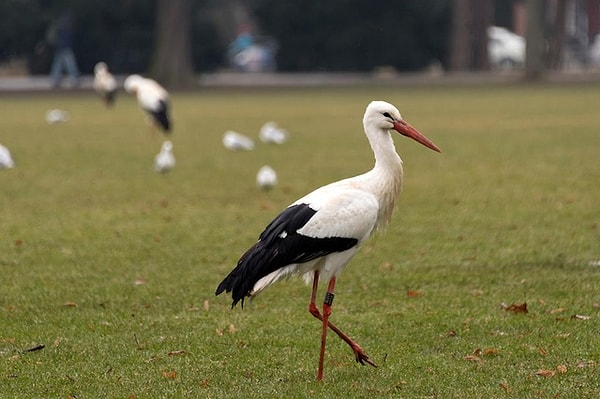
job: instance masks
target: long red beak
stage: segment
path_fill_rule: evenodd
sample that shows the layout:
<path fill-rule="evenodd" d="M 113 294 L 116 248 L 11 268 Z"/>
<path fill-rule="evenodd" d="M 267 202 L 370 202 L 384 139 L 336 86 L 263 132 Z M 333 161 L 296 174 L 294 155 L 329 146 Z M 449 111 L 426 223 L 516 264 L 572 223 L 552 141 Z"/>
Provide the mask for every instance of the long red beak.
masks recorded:
<path fill-rule="evenodd" d="M 441 150 L 430 140 L 413 127 L 407 122 L 403 120 L 394 121 L 393 129 L 397 131 L 401 134 L 408 137 L 437 152 L 441 153 Z"/>

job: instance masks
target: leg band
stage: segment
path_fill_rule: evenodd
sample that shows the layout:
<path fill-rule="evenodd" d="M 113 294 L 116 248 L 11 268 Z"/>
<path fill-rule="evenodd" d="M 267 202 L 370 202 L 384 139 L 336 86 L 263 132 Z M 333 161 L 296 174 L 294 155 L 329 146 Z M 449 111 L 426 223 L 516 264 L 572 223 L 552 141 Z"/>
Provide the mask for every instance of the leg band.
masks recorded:
<path fill-rule="evenodd" d="M 334 294 L 330 292 L 327 292 L 325 295 L 324 304 L 331 306 L 333 302 L 334 296 Z"/>

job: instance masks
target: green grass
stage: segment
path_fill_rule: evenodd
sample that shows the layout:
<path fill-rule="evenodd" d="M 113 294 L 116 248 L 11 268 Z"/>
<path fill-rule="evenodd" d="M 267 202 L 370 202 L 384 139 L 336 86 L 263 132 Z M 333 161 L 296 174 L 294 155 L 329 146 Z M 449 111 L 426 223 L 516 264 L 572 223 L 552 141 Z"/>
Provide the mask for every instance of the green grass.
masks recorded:
<path fill-rule="evenodd" d="M 0 96 L 0 142 L 11 149 L 17 168 L 0 172 L 0 397 L 57 398 L 182 398 L 316 397 L 495 398 L 597 398 L 600 394 L 600 266 L 600 248 L 599 85 L 395 87 L 275 90 L 216 90 L 173 94 L 176 167 L 167 177 L 153 173 L 152 162 L 162 138 L 150 134 L 133 99 L 122 94 L 114 110 L 106 110 L 93 94 Z M 307 312 L 310 288 L 297 278 L 276 284 L 243 309 L 231 310 L 228 296 L 213 297 L 215 287 L 280 209 L 317 186 L 368 170 L 373 160 L 361 128 L 362 113 L 370 99 L 384 99 L 397 105 L 404 117 L 443 149 L 440 155 L 399 136 L 394 140 L 405 164 L 405 187 L 389 229 L 373 238 L 343 272 L 337 285 L 332 320 L 359 342 L 379 365 L 378 369 L 356 365 L 349 349 L 333 333 L 328 341 L 324 382 L 315 382 L 321 326 Z M 256 138 L 260 125 L 274 119 L 293 134 L 290 142 L 278 147 L 259 144 L 254 152 L 231 153 L 220 142 L 225 129 L 236 130 Z M 277 169 L 281 183 L 270 193 L 255 188 L 254 174 L 265 163 Z M 43 115 L 50 108 L 68 109 L 72 120 L 62 125 L 47 125 Z M 500 304 L 527 303 L 528 314 L 507 313 Z M 537 376 L 539 370 L 554 370 L 554 376 Z M 46 348 L 30 352 L 23 351 L 40 344 Z"/>

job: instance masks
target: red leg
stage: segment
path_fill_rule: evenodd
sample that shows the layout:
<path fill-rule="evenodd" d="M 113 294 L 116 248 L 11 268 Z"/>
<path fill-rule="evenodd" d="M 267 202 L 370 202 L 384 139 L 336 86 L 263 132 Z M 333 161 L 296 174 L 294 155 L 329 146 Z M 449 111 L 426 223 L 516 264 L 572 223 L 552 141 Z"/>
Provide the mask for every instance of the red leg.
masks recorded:
<path fill-rule="evenodd" d="M 325 315 L 321 315 L 315 303 L 318 284 L 319 272 L 315 271 L 311 296 L 311 300 L 309 306 L 309 312 L 316 318 L 323 322 L 323 327 L 320 358 L 319 369 L 317 376 L 317 380 L 321 380 L 323 375 L 323 365 L 325 344 L 326 332 L 327 327 L 334 331 L 342 340 L 348 344 L 353 351 L 357 362 L 363 365 L 367 363 L 377 368 L 377 365 L 371 360 L 362 347 L 355 342 L 338 328 L 328 321 L 329 316 L 331 313 L 331 303 L 333 300 L 333 294 L 335 283 L 335 277 L 330 280 L 323 309 Z"/>

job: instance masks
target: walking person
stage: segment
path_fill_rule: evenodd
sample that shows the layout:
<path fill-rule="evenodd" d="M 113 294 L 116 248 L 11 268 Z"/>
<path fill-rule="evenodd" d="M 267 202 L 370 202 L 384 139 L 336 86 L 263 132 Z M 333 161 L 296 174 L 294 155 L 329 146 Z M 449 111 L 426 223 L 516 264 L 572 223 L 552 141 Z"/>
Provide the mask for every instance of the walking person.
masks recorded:
<path fill-rule="evenodd" d="M 74 87 L 78 86 L 80 82 L 80 74 L 72 47 L 73 39 L 73 16 L 71 10 L 65 10 L 57 20 L 52 33 L 54 44 L 54 57 L 51 68 L 50 76 L 53 89 L 59 86 L 63 76 L 63 71 L 66 71 L 70 78 Z"/>

